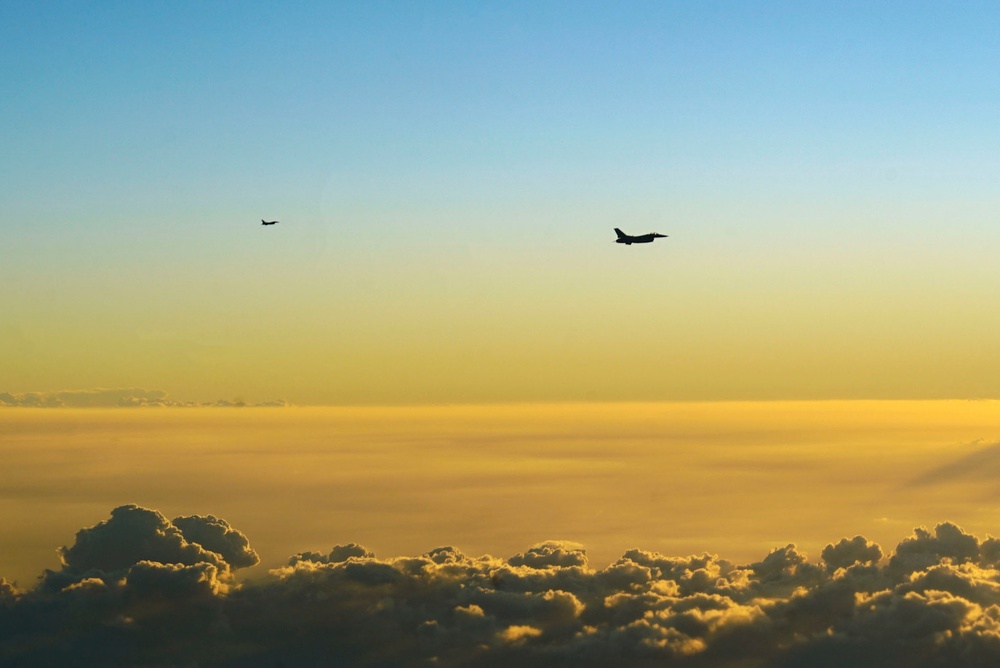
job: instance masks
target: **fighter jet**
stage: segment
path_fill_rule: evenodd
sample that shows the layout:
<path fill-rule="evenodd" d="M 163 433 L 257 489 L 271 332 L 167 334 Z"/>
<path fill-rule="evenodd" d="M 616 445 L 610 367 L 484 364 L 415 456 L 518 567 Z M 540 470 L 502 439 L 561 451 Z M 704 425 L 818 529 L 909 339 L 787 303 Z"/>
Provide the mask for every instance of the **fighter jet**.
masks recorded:
<path fill-rule="evenodd" d="M 635 243 L 649 243 L 653 242 L 655 238 L 663 238 L 669 236 L 657 233 L 652 233 L 635 236 L 627 235 L 617 228 L 613 228 L 617 235 L 616 243 L 622 243 L 628 245 Z"/>
<path fill-rule="evenodd" d="M 274 220 L 276 221 L 266 221 L 262 219 L 261 220 L 262 225 L 273 225 L 278 223 L 280 221 Z"/>

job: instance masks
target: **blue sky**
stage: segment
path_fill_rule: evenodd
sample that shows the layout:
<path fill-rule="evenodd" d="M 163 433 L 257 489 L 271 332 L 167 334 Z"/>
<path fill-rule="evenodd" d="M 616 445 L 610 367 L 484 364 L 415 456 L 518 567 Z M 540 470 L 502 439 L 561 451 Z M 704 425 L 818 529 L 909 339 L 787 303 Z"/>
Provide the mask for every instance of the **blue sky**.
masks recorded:
<path fill-rule="evenodd" d="M 659 325 L 644 314 L 648 299 L 585 314 L 591 300 L 656 289 L 653 305 L 690 324 L 689 341 L 712 336 L 749 299 L 778 304 L 769 317 L 796 331 L 810 326 L 808 303 L 827 305 L 842 340 L 856 335 L 871 314 L 914 301 L 914 313 L 893 320 L 904 330 L 945 317 L 961 331 L 989 326 L 983 309 L 996 295 L 996 273 L 988 266 L 1000 237 L 993 177 L 999 160 L 997 8 L 990 3 L 629 3 L 292 3 L 11 3 L 0 6 L 3 209 L 9 223 L 0 276 L 13 289 L 3 302 L 13 317 L 6 344 L 48 349 L 59 339 L 36 334 L 61 326 L 74 343 L 68 359 L 111 354 L 94 342 L 119 336 L 141 358 L 145 339 L 170 336 L 228 346 L 252 323 L 276 318 L 318 341 L 333 321 L 355 333 L 388 327 L 493 344 L 491 336 L 420 324 L 417 309 L 440 321 L 483 322 L 470 305 L 476 295 L 522 305 L 497 316 L 537 332 L 536 355 L 558 359 L 560 342 L 583 331 L 583 348 L 604 346 L 599 324 L 615 318 L 648 333 L 625 344 L 652 345 Z M 82 389 L 93 385 L 163 387 L 154 370 L 76 376 L 36 375 L 32 369 L 67 366 L 39 352 L 13 382 L 12 390 Z M 671 264 L 608 258 L 613 227 L 670 233 Z M 282 237 L 246 233 L 260 217 L 283 219 Z M 952 333 L 912 341 L 913 356 L 925 356 Z M 664 302 L 663 288 L 699 298 L 683 308 Z M 685 395 L 683 382 L 658 390 L 654 382 L 644 398 Z M 928 393 L 989 392 L 986 377 L 973 388 Z M 862 298 L 829 294 L 849 284 Z M 721 394 L 757 391 L 741 382 Z M 863 305 L 836 316 L 844 300 Z M 746 344 L 719 339 L 727 351 Z M 350 383 L 326 398 L 351 394 Z M 337 306 L 319 318 L 319 304 Z"/>
<path fill-rule="evenodd" d="M 100 210 L 110 200 L 141 210 L 202 211 L 214 201 L 262 200 L 279 209 L 316 203 L 318 191 L 340 185 L 361 209 L 365 196 L 433 207 L 435 199 L 525 197 L 603 182 L 602 196 L 632 199 L 678 188 L 727 193 L 874 194 L 871 182 L 895 175 L 977 191 L 988 183 L 977 172 L 994 164 L 997 136 L 990 121 L 995 104 L 997 50 L 990 5 L 929 3 L 838 4 L 819 11 L 794 3 L 649 3 L 620 8 L 592 3 L 524 3 L 500 7 L 466 3 L 294 3 L 291 8 L 249 3 L 48 3 L 12 3 L 4 6 L 5 124 L 18 130 L 9 134 L 5 172 L 17 179 L 19 214 L 48 200 L 53 213 L 79 213 L 81 202 Z M 52 198 L 54 181 L 65 196 Z"/>

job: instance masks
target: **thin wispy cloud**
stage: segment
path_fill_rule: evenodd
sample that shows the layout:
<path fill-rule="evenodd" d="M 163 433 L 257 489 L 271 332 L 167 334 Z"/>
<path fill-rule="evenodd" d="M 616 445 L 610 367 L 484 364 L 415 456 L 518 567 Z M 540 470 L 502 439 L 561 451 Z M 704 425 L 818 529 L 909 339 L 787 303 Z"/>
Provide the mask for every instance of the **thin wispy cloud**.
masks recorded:
<path fill-rule="evenodd" d="M 114 508 L 110 518 L 78 533 L 73 544 L 61 549 L 62 568 L 44 572 L 37 585 L 27 590 L 0 580 L 0 664 L 13 665 L 425 666 L 570 666 L 796 666 L 991 665 L 1000 659 L 1000 540 L 973 536 L 952 523 L 917 529 L 890 553 L 860 535 L 829 543 L 815 563 L 791 544 L 774 549 L 757 561 L 739 564 L 709 553 L 678 558 L 634 548 L 603 569 L 590 568 L 585 547 L 564 541 L 546 541 L 509 557 L 470 556 L 453 547 L 441 547 L 417 556 L 380 558 L 358 544 L 338 545 L 328 552 L 301 552 L 262 578 L 239 583 L 233 574 L 259 560 L 247 537 L 220 517 L 194 515 L 170 520 L 155 510 L 132 505 Z"/>
<path fill-rule="evenodd" d="M 909 482 L 910 486 L 919 487 L 959 481 L 974 482 L 991 482 L 997 480 L 1000 475 L 1000 442 L 983 445 L 977 443 L 975 450 L 955 460 L 940 465 L 916 477 Z"/>
<path fill-rule="evenodd" d="M 96 389 L 14 393 L 0 391 L 0 407 L 77 408 L 153 407 L 201 407 L 215 406 L 222 407 L 245 406 L 284 406 L 288 404 L 283 400 L 249 403 L 239 400 L 219 400 L 210 402 L 178 401 L 170 398 L 165 390 L 136 388 L 117 388 L 113 389 L 97 388 Z"/>

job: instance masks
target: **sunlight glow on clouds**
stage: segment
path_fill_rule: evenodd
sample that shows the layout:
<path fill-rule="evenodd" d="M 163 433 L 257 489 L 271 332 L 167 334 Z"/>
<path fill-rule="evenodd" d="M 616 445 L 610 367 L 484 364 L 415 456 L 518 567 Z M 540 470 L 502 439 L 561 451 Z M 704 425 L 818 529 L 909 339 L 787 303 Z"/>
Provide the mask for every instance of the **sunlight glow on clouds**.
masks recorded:
<path fill-rule="evenodd" d="M 892 666 L 926 660 L 946 665 L 988 665 L 1000 658 L 1000 539 L 989 536 L 1000 524 L 996 505 L 1000 412 L 995 401 L 576 404 L 386 408 L 5 408 L 0 412 L 5 496 L 0 496 L 0 665 L 198 665 L 234 667 L 435 665 L 534 666 L 661 665 Z"/>
<path fill-rule="evenodd" d="M 13 665 L 198 664 L 236 666 L 295 665 L 501 666 L 716 665 L 823 666 L 951 665 L 982 665 L 1000 661 L 1000 539 L 981 539 L 946 521 L 931 529 L 919 527 L 889 554 L 861 535 L 827 544 L 817 564 L 792 544 L 773 549 L 760 560 L 739 564 L 709 553 L 678 558 L 633 548 L 605 568 L 592 568 L 582 545 L 548 540 L 512 557 L 470 556 L 452 547 L 440 547 L 418 556 L 379 558 L 359 545 L 338 545 L 328 554 L 299 552 L 264 578 L 235 583 L 232 572 L 258 561 L 245 535 L 220 518 L 196 516 L 168 519 L 156 511 L 129 504 L 112 510 L 111 518 L 78 533 L 74 545 L 62 548 L 62 568 L 45 572 L 38 585 L 26 591 L 0 579 L 0 661 Z"/>

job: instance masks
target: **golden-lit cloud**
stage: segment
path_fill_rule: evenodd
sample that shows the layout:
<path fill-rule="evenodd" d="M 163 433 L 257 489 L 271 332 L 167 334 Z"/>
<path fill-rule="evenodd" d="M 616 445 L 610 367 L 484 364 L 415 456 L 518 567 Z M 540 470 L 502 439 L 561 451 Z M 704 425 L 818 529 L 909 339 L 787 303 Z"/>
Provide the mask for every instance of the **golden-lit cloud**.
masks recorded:
<path fill-rule="evenodd" d="M 773 549 L 758 560 L 738 564 L 708 553 L 679 558 L 634 548 L 603 569 L 590 566 L 584 546 L 557 541 L 542 542 L 513 557 L 470 556 L 450 546 L 417 555 L 381 558 L 357 544 L 335 546 L 330 553 L 299 553 L 265 577 L 236 583 L 231 571 L 257 561 L 245 535 L 221 518 L 196 516 L 169 520 L 157 511 L 131 505 L 112 509 L 111 518 L 79 532 L 73 545 L 62 549 L 63 567 L 46 572 L 37 587 L 22 590 L 0 579 L 0 661 L 7 665 L 197 665 L 519 666 L 719 666 L 740 665 L 789 666 L 990 665 L 1000 660 L 1000 580 L 995 539 L 982 540 L 951 523 L 916 529 L 889 553 L 861 535 L 828 543 L 816 564 L 794 545 Z"/>
<path fill-rule="evenodd" d="M 119 578 L 139 563 L 169 564 L 176 567 L 211 566 L 212 580 L 229 581 L 233 569 L 252 566 L 260 562 L 257 553 L 250 549 L 248 539 L 224 520 L 211 516 L 178 517 L 171 521 L 156 511 L 143 508 L 133 504 L 113 509 L 109 520 L 79 531 L 73 546 L 59 548 L 62 567 L 58 572 L 46 571 L 41 587 L 48 589 L 60 589 L 83 580 L 90 580 L 98 574 L 104 580 Z"/>

